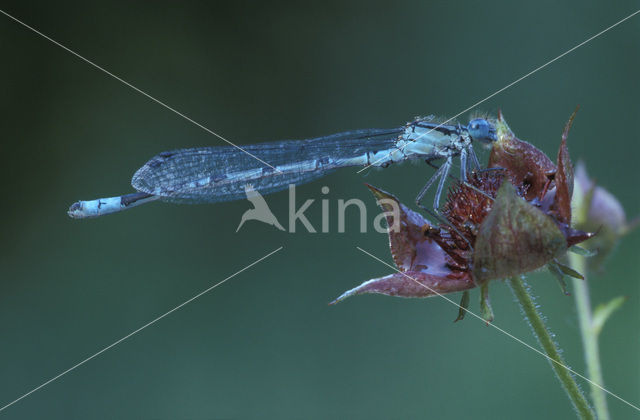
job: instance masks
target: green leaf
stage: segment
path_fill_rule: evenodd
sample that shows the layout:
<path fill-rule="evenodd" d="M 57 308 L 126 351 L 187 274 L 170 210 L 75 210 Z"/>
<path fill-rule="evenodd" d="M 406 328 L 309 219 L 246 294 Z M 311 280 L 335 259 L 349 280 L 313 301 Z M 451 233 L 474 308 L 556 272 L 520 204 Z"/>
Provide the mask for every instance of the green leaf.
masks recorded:
<path fill-rule="evenodd" d="M 567 285 L 564 279 L 564 275 L 562 271 L 557 265 L 556 263 L 552 262 L 547 265 L 547 267 L 557 280 L 560 286 L 560 287 L 565 295 L 569 296 L 570 294 L 567 290 Z"/>
<path fill-rule="evenodd" d="M 620 308 L 627 299 L 628 298 L 624 296 L 620 296 L 615 298 L 608 302 L 604 304 L 600 304 L 595 308 L 592 322 L 592 326 L 595 336 L 599 335 L 605 322 L 606 322 L 613 312 Z"/>
<path fill-rule="evenodd" d="M 555 264 L 564 274 L 577 279 L 584 280 L 584 276 L 571 268 L 565 265 L 558 262 L 559 261 L 554 261 Z"/>
<path fill-rule="evenodd" d="M 581 256 L 588 257 L 592 257 L 596 255 L 597 255 L 597 250 L 592 250 L 586 249 L 576 245 L 574 245 L 569 248 L 569 251 Z"/>
<path fill-rule="evenodd" d="M 494 315 L 490 303 L 488 286 L 489 282 L 483 283 L 481 287 L 481 300 L 480 304 L 481 308 L 481 314 L 483 318 L 487 323 L 487 326 L 494 319 Z"/>
<path fill-rule="evenodd" d="M 467 309 L 469 305 L 470 295 L 468 291 L 464 291 L 461 298 L 458 315 L 454 322 L 457 322 L 463 319 L 467 311 Z"/>

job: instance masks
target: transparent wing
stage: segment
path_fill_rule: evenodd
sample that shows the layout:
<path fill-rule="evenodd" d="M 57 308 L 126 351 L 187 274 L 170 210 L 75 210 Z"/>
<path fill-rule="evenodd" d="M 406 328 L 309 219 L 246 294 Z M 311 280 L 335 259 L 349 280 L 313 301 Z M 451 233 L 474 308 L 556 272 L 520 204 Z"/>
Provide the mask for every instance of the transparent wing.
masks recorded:
<path fill-rule="evenodd" d="M 183 149 L 160 153 L 149 161 L 134 174 L 131 185 L 139 191 L 161 197 L 166 201 L 195 203 L 229 201 L 245 197 L 244 186 L 250 184 L 263 195 L 285 189 L 288 185 L 305 183 L 323 176 L 338 168 L 366 163 L 366 153 L 394 148 L 396 139 L 404 132 L 404 126 L 393 129 L 370 129 L 350 131 L 323 137 L 303 140 L 289 140 L 242 146 L 244 150 L 279 170 L 277 171 L 233 146 L 227 146 Z"/>

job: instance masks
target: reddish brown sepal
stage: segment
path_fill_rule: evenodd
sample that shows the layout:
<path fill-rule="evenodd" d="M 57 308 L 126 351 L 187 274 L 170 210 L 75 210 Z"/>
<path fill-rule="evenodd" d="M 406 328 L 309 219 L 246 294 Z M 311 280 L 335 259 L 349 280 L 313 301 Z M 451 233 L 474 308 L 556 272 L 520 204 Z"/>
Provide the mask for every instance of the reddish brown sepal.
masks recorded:
<path fill-rule="evenodd" d="M 553 200 L 550 211 L 555 217 L 557 221 L 569 225 L 571 222 L 571 199 L 573 191 L 573 167 L 569 155 L 567 147 L 567 142 L 568 134 L 577 111 L 577 107 L 567 123 L 563 132 L 562 139 L 557 158 L 557 167 L 554 178 L 556 191 Z"/>
<path fill-rule="evenodd" d="M 556 167 L 552 161 L 541 151 L 527 142 L 519 139 L 515 136 L 500 113 L 496 126 L 498 134 L 498 140 L 493 145 L 490 156 L 488 168 L 503 168 L 511 177 L 513 184 L 526 189 L 525 197 L 528 201 L 538 198 L 539 200 L 549 186 L 551 176 L 555 173 Z"/>
<path fill-rule="evenodd" d="M 509 277 L 522 274 L 544 266 L 552 259 L 565 252 L 567 248 L 567 240 L 552 218 L 518 196 L 515 187 L 508 181 L 504 181 L 497 194 L 492 208 L 480 227 L 475 243 L 473 271 L 475 282 L 483 283 L 489 280 Z"/>
<path fill-rule="evenodd" d="M 400 273 L 395 273 L 381 278 L 370 280 L 344 293 L 329 304 L 335 304 L 351 296 L 374 293 L 407 298 L 422 298 L 442 294 L 466 290 L 475 287 L 472 281 L 466 276 L 458 278 L 451 278 L 432 275 L 424 272 L 414 271 L 408 271 Z"/>
<path fill-rule="evenodd" d="M 380 206 L 386 215 L 391 253 L 396 266 L 402 271 L 429 266 L 441 265 L 443 257 L 434 241 L 424 235 L 424 226 L 431 226 L 430 222 L 421 215 L 408 208 L 392 195 L 369 184 L 364 184 L 371 190 Z M 389 202 L 394 202 L 399 212 L 399 221 L 394 220 L 393 205 Z"/>

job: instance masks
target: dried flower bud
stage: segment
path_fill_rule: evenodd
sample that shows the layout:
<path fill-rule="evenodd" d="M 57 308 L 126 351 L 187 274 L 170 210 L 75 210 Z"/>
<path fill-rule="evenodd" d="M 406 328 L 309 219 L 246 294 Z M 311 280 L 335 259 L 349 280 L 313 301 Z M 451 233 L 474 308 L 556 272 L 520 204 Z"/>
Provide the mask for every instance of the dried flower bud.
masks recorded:
<path fill-rule="evenodd" d="M 591 269 L 599 269 L 618 243 L 620 238 L 638 225 L 639 218 L 629 223 L 626 217 L 624 209 L 618 200 L 607 190 L 597 185 L 588 176 L 584 162 L 579 162 L 576 171 L 573 204 L 575 211 L 574 223 L 577 228 L 585 230 L 598 231 L 598 235 L 584 244 L 586 248 L 597 251 L 596 255 L 588 259 L 588 263 Z"/>
<path fill-rule="evenodd" d="M 466 182 L 457 182 L 449 191 L 442 212 L 446 222 L 436 226 L 403 205 L 393 196 L 369 185 L 385 212 L 389 226 L 399 226 L 399 230 L 389 229 L 391 254 L 400 272 L 368 281 L 342 295 L 332 303 L 336 303 L 350 296 L 367 293 L 378 293 L 392 296 L 411 297 L 423 297 L 466 290 L 478 286 L 482 287 L 481 302 L 483 316 L 488 322 L 493 319 L 488 293 L 488 281 L 523 274 L 551 263 L 573 245 L 587 239 L 592 235 L 571 228 L 571 198 L 573 190 L 573 173 L 566 142 L 573 115 L 565 128 L 557 157 L 557 165 L 539 150 L 530 144 L 515 138 L 501 114 L 496 122 L 498 141 L 494 144 L 489 163 L 492 170 L 484 170 L 472 173 Z M 400 210 L 396 215 L 388 211 L 391 206 Z M 468 295 L 464 293 L 462 302 L 468 302 Z"/>
<path fill-rule="evenodd" d="M 510 182 L 505 181 L 498 192 L 491 211 L 481 225 L 479 233 L 475 243 L 473 270 L 474 277 L 478 283 L 483 283 L 489 280 L 506 278 L 535 270 L 545 265 L 551 260 L 563 254 L 567 249 L 567 240 L 552 218 L 524 200 L 516 194 L 516 190 Z"/>

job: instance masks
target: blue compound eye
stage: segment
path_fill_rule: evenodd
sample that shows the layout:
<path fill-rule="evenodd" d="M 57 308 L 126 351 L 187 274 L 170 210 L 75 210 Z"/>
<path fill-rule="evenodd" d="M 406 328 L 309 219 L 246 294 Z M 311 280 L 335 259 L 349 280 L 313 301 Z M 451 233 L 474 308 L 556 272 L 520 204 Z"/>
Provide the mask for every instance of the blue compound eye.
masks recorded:
<path fill-rule="evenodd" d="M 477 119 L 471 120 L 467 128 L 470 136 L 474 141 L 481 141 L 487 143 L 493 142 L 497 140 L 496 132 L 495 128 L 491 123 L 484 119 Z"/>

